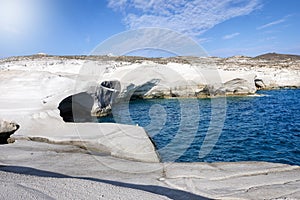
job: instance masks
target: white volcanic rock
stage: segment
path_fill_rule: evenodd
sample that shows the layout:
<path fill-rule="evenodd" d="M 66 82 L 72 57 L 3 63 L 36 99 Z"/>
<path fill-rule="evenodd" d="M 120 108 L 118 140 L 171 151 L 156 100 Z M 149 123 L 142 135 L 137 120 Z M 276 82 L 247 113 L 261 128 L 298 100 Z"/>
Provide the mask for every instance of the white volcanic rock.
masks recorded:
<path fill-rule="evenodd" d="M 0 199 L 13 199 L 17 200 L 26 199 L 42 199 L 47 200 L 60 199 L 64 200 L 71 199 L 120 199 L 124 200 L 141 199 L 159 199 L 157 200 L 170 199 L 163 196 L 140 190 L 132 188 L 128 188 L 110 184 L 105 182 L 80 179 L 75 179 L 71 177 L 66 176 L 56 177 L 51 177 L 51 172 L 49 175 L 50 177 L 45 176 L 31 176 L 29 179 L 27 175 L 5 172 L 0 172 L 0 176 L 5 180 L 0 182 Z M 47 182 L 47 187 L 43 186 Z"/>
<path fill-rule="evenodd" d="M 256 89 L 254 83 L 254 79 L 255 75 L 251 73 L 230 73 L 214 68 L 215 66 L 210 67 L 206 66 L 189 64 L 169 63 L 167 65 L 148 61 L 140 64 L 133 64 L 129 66 L 120 67 L 103 75 L 107 79 L 112 78 L 112 77 L 120 81 L 122 87 L 118 98 L 124 98 L 137 95 L 142 98 L 173 97 L 195 97 L 197 92 L 203 89 L 206 85 L 210 85 L 216 88 L 224 87 L 225 88 L 229 85 L 228 81 L 231 81 L 237 78 L 245 79 L 248 83 L 247 87 L 245 87 L 245 91 L 239 94 L 252 94 L 256 92 Z M 241 86 L 241 88 L 245 86 L 244 82 Z M 232 90 L 229 87 L 228 90 Z M 228 93 L 232 95 L 232 92 Z"/>
<path fill-rule="evenodd" d="M 300 87 L 300 78 L 299 80 L 300 72 L 300 56 L 277 54 L 267 54 L 253 58 L 249 57 L 244 57 L 240 58 L 238 57 L 234 57 L 222 59 L 214 59 L 216 66 L 221 70 L 230 71 L 234 73 L 247 73 L 251 72 L 257 76 L 256 78 L 263 80 L 267 89 L 277 88 L 284 87 Z"/>
<path fill-rule="evenodd" d="M 290 86 L 300 87 L 299 61 L 286 59 L 281 61 L 242 57 L 233 57 L 228 59 L 214 58 L 194 58 L 192 63 L 175 58 L 165 59 L 149 59 L 122 57 L 62 57 L 38 55 L 29 57 L 17 57 L 0 60 L 0 118 L 17 121 L 21 128 L 15 133 L 16 143 L 0 146 L 0 198 L 40 198 L 81 199 L 86 198 L 125 199 L 208 199 L 300 199 L 300 171 L 299 166 L 255 162 L 247 163 L 158 163 L 159 159 L 148 136 L 142 128 L 124 125 L 87 123 L 65 123 L 59 115 L 58 104 L 68 96 L 84 92 L 91 94 L 102 81 L 120 80 L 121 86 L 119 98 L 128 98 L 131 94 L 150 96 L 188 96 L 200 91 L 208 84 L 214 85 L 219 88 L 226 83 L 236 87 L 234 79 L 250 85 L 248 89 L 253 89 L 254 78 L 263 80 L 267 88 Z M 82 65 L 96 65 L 103 76 L 94 71 L 92 78 L 81 74 Z M 51 143 L 58 144 L 47 144 L 40 141 Z M 40 142 L 26 141 L 35 140 Z M 116 157 L 128 159 L 118 159 Z"/>
<path fill-rule="evenodd" d="M 175 58 L 151 59 L 131 57 L 91 56 L 93 57 L 79 56 L 63 57 L 43 55 L 37 55 L 26 57 L 16 57 L 0 60 L 0 118 L 17 121 L 22 127 L 18 134 L 28 137 L 33 136 L 57 141 L 65 135 L 64 141 L 78 139 L 74 135 L 77 127 L 90 128 L 93 135 L 87 134 L 87 138 L 83 137 L 90 145 L 91 141 L 103 136 L 95 130 L 100 125 L 90 124 L 65 124 L 59 114 L 58 106 L 65 98 L 78 93 L 85 92 L 96 100 L 99 85 L 104 81 L 119 81 L 120 83 L 117 99 L 107 98 L 104 103 L 106 109 L 110 108 L 108 103 L 137 96 L 145 98 L 160 97 L 194 97 L 208 85 L 214 86 L 215 89 L 228 94 L 250 94 L 255 92 L 255 79 L 261 79 L 268 88 L 290 86 L 300 87 L 299 71 L 300 67 L 299 60 L 269 60 L 245 57 L 234 57 L 226 59 L 216 58 Z M 96 142 L 91 145 L 99 145 L 99 149 L 104 149 L 119 157 L 125 156 L 120 149 L 124 150 L 127 144 L 133 145 L 126 152 L 133 160 L 136 153 L 134 149 L 141 145 L 141 140 L 132 140 L 131 134 L 123 135 L 119 132 L 118 136 L 124 138 L 124 143 L 120 140 L 111 139 L 117 145 L 109 145 L 106 140 Z M 142 154 L 152 152 L 150 158 L 137 157 L 141 159 L 157 162 L 158 158 L 149 139 L 140 148 Z M 134 136 L 140 134 L 143 139 L 149 137 L 142 129 L 134 127 L 131 131 Z M 97 106 L 93 106 L 93 110 L 97 110 Z M 119 146 L 122 148 L 112 149 Z M 52 127 L 54 131 L 49 131 Z"/>
<path fill-rule="evenodd" d="M 220 94 L 233 95 L 239 95 L 248 94 L 252 94 L 256 92 L 256 88 L 252 78 L 251 82 L 244 79 L 237 78 L 232 80 L 231 80 L 223 84 L 223 86 L 222 86 L 215 91 L 216 95 Z"/>
<path fill-rule="evenodd" d="M 52 72 L 35 70 L 21 70 L 25 67 L 17 67 L 16 65 L 14 70 L 4 70 L 0 71 L 0 117 L 10 120 L 16 121 L 20 124 L 21 128 L 16 135 L 34 139 L 38 138 L 40 141 L 44 141 L 56 143 L 74 143 L 82 146 L 92 151 L 97 151 L 117 157 L 146 162 L 160 162 L 152 143 L 149 139 L 147 134 L 142 128 L 138 127 L 114 124 L 108 124 L 86 123 L 66 124 L 59 115 L 58 105 L 65 98 L 75 93 L 88 90 L 88 86 L 76 87 L 77 70 L 75 70 L 73 75 L 69 73 L 72 71 L 68 69 L 69 74 L 61 75 L 52 71 L 60 71 L 60 67 L 53 65 L 54 69 L 51 69 Z M 62 68 L 69 68 L 65 66 Z"/>
<path fill-rule="evenodd" d="M 138 194 L 140 199 L 208 199 L 300 199 L 300 167 L 281 164 L 261 162 L 217 163 L 146 163 L 124 160 L 102 155 L 91 155 L 84 149 L 68 145 L 58 145 L 18 140 L 12 144 L 0 146 L 0 197 L 4 195 L 4 191 L 10 192 L 14 189 L 18 189 L 12 194 L 25 195 L 30 194 L 37 197 L 68 198 L 92 198 L 103 194 L 105 199 L 119 199 L 136 198 Z"/>
<path fill-rule="evenodd" d="M 10 132 L 15 131 L 19 128 L 19 125 L 13 122 L 11 122 L 5 121 L 0 119 L 0 133 L 6 132 Z"/>
<path fill-rule="evenodd" d="M 70 144 L 78 146 L 92 152 L 97 152 L 104 155 L 108 155 L 130 160 L 146 162 L 159 162 L 158 156 L 152 143 L 147 134 L 142 127 L 138 127 L 120 124 L 90 123 L 65 123 L 60 121 L 55 117 L 45 112 L 44 117 L 38 116 L 31 116 L 25 124 L 27 125 L 19 131 L 16 139 L 20 138 L 29 139 L 34 141 L 58 144 Z"/>

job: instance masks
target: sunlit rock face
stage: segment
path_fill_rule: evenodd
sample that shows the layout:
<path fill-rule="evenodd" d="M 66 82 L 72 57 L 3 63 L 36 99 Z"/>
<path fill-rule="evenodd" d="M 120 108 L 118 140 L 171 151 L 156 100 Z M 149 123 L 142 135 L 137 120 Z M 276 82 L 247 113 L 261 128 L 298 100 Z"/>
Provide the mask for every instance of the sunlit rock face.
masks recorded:
<path fill-rule="evenodd" d="M 111 114 L 113 105 L 121 101 L 127 101 L 137 99 L 187 97 L 205 98 L 209 97 L 251 95 L 255 93 L 259 89 L 265 89 L 285 87 L 297 87 L 300 85 L 299 78 L 299 69 L 300 63 L 299 59 L 286 57 L 278 58 L 274 55 L 254 57 L 236 56 L 228 58 L 217 58 L 213 57 L 203 58 L 185 58 L 187 57 L 175 58 L 153 59 L 138 57 L 106 57 L 100 56 L 96 59 L 100 68 L 104 63 L 106 68 L 103 78 L 95 81 L 95 85 L 92 86 L 93 90 L 87 89 L 83 90 L 93 98 L 93 105 L 90 110 L 90 105 L 83 109 L 76 104 L 72 109 L 78 109 L 79 121 L 90 121 L 90 115 L 94 117 L 103 117 Z M 82 117 L 82 112 L 84 112 L 86 117 Z M 76 58 L 78 63 L 81 58 Z M 269 57 L 275 57 L 271 60 Z M 211 74 L 208 73 L 211 69 Z M 88 57 L 83 59 L 89 59 Z"/>
<path fill-rule="evenodd" d="M 228 81 L 225 83 L 219 88 L 212 93 L 217 96 L 220 95 L 232 96 L 233 95 L 245 95 L 254 94 L 256 91 L 257 90 L 254 82 L 254 78 L 249 81 L 244 79 L 238 78 Z"/>
<path fill-rule="evenodd" d="M 228 96 L 229 96 L 250 95 L 255 93 L 257 89 L 255 85 L 254 81 L 250 80 L 250 81 L 243 79 L 238 78 L 231 80 L 219 86 L 217 85 L 206 85 L 203 89 L 196 93 L 196 96 L 201 98 L 202 97 L 209 97 Z"/>

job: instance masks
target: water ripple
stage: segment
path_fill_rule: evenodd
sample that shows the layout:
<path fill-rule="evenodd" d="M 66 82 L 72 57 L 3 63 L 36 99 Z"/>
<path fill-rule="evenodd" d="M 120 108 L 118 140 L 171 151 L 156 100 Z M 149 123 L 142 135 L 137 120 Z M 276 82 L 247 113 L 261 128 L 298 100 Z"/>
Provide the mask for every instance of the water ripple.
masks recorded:
<path fill-rule="evenodd" d="M 245 161 L 265 161 L 282 163 L 300 165 L 300 114 L 299 110 L 300 106 L 300 90 L 285 90 L 263 91 L 258 92 L 263 96 L 255 97 L 233 97 L 227 98 L 227 109 L 226 118 L 221 136 L 211 152 L 203 158 L 199 159 L 199 152 L 211 120 L 211 101 L 208 99 L 198 99 L 200 113 L 195 113 L 192 108 L 189 113 L 191 115 L 200 115 L 199 127 L 196 135 L 190 147 L 186 149 L 185 153 L 176 160 L 178 162 L 196 162 Z M 129 102 L 130 114 L 133 122 L 145 128 L 147 132 L 154 131 L 146 127 L 152 122 L 149 116 L 149 110 L 154 104 L 158 104 L 165 110 L 166 118 L 164 125 L 160 130 L 158 134 L 154 135 L 152 139 L 154 140 L 163 160 L 167 162 L 174 152 L 160 152 L 159 150 L 165 147 L 175 136 L 180 126 L 181 117 L 180 104 L 177 99 L 166 99 L 164 100 L 142 100 Z M 184 128 L 185 132 L 181 140 L 188 140 L 191 135 L 188 131 L 194 129 L 187 123 Z M 178 145 L 178 149 L 182 148 Z"/>

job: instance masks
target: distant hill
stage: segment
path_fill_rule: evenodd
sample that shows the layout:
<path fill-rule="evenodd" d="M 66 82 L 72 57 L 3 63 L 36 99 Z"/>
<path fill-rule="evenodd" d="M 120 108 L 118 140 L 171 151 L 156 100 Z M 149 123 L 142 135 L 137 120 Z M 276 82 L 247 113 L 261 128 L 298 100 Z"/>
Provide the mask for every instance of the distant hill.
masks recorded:
<path fill-rule="evenodd" d="M 256 57 L 252 58 L 254 59 L 258 59 L 271 60 L 285 60 L 289 59 L 294 60 L 300 60 L 300 55 L 296 55 L 282 54 L 272 53 L 268 53 L 266 54 L 260 55 Z"/>
<path fill-rule="evenodd" d="M 273 53 L 268 53 L 253 57 L 238 55 L 233 56 L 225 58 L 217 57 L 206 57 L 208 58 L 203 57 L 197 58 L 199 57 L 188 56 L 166 57 L 167 58 L 161 57 L 162 58 L 156 57 L 152 58 L 148 57 L 132 56 L 122 56 L 100 55 L 50 55 L 43 53 L 37 53 L 39 54 L 24 56 L 16 56 L 5 58 L 0 58 L 0 62 L 9 62 L 25 60 L 46 59 L 44 60 L 51 59 L 61 59 L 90 60 L 109 61 L 113 60 L 119 62 L 123 62 L 140 63 L 144 61 L 151 61 L 162 64 L 166 64 L 169 62 L 181 63 L 186 64 L 190 63 L 191 59 L 193 61 L 205 60 L 208 59 L 216 61 L 214 62 L 224 61 L 228 62 L 232 61 L 232 62 L 244 60 L 251 60 L 255 61 L 264 60 L 272 62 L 273 61 L 285 60 L 300 61 L 300 55 L 281 54 Z"/>

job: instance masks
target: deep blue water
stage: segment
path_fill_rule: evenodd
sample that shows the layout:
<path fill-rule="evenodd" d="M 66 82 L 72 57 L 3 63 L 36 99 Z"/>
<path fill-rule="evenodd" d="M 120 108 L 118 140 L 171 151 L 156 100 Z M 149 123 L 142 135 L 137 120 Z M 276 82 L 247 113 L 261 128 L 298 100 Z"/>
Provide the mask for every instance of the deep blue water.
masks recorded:
<path fill-rule="evenodd" d="M 131 101 L 127 104 L 115 107 L 114 112 L 114 119 L 108 118 L 100 120 L 104 121 L 115 121 L 119 123 L 134 124 L 144 127 L 154 142 L 163 161 L 194 162 L 264 161 L 300 165 L 300 89 L 290 90 L 286 90 L 259 91 L 260 97 L 230 97 L 218 99 L 175 99 L 141 100 Z M 208 148 L 201 149 L 204 143 L 204 139 L 207 134 Z M 222 126 L 219 133 L 213 133 L 219 127 Z M 200 151 L 205 152 L 204 156 L 199 156 Z M 208 129 L 212 129 L 212 133 L 208 134 Z M 223 113 L 226 118 L 221 118 Z"/>

